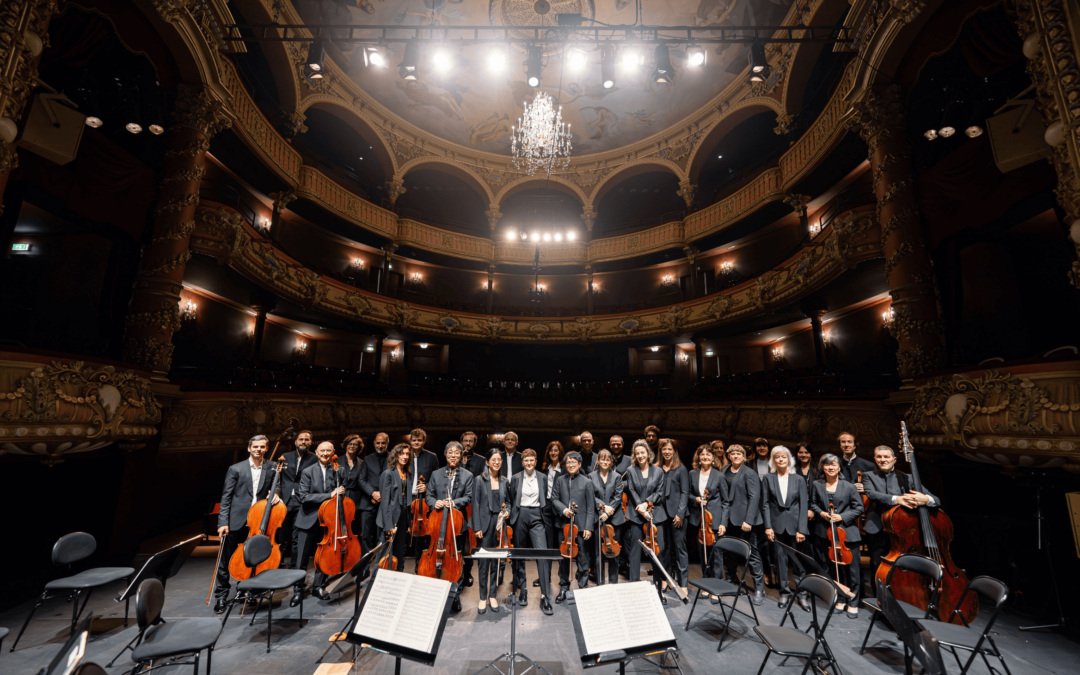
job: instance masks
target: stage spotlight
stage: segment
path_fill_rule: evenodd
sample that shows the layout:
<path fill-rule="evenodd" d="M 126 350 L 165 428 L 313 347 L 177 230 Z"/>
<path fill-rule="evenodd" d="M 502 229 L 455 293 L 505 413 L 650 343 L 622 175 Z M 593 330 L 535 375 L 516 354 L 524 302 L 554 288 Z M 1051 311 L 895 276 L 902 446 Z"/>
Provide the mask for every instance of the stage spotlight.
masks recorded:
<path fill-rule="evenodd" d="M 367 47 L 364 51 L 365 66 L 385 69 L 389 67 L 389 59 L 387 54 L 381 47 Z"/>
<path fill-rule="evenodd" d="M 417 74 L 419 59 L 419 45 L 416 43 L 408 43 L 405 47 L 403 58 L 399 66 L 399 74 L 402 79 L 409 81 L 413 81 L 417 79 Z"/>
<path fill-rule="evenodd" d="M 487 64 L 488 68 L 491 73 L 500 73 L 505 72 L 507 60 L 507 50 L 503 47 L 493 47 L 489 52 L 487 58 Z"/>
<path fill-rule="evenodd" d="M 703 47 L 697 46 L 689 46 L 687 49 L 687 65 L 691 67 L 699 67 L 705 65 L 707 58 L 707 52 Z"/>
<path fill-rule="evenodd" d="M 643 57 L 637 49 L 625 49 L 622 54 L 621 63 L 624 70 L 629 71 L 636 70 L 638 66 L 643 62 Z"/>
<path fill-rule="evenodd" d="M 542 48 L 539 46 L 530 46 L 528 49 L 528 57 L 525 63 L 525 67 L 527 79 L 527 84 L 531 87 L 537 87 L 541 84 L 542 68 Z"/>
<path fill-rule="evenodd" d="M 673 81 L 674 71 L 671 64 L 669 50 L 667 44 L 659 44 L 655 49 L 654 54 L 656 69 L 653 77 L 656 83 L 670 83 Z"/>
<path fill-rule="evenodd" d="M 566 237 L 568 241 L 574 241 L 576 238 L 576 234 L 575 232 L 571 230 L 566 233 Z"/>
<path fill-rule="evenodd" d="M 765 49 L 763 45 L 755 42 L 751 44 L 748 57 L 751 71 L 753 73 L 762 73 L 769 67 L 766 58 Z"/>
<path fill-rule="evenodd" d="M 540 240 L 540 233 L 536 231 L 534 231 L 531 235 L 531 240 L 534 242 L 539 242 Z"/>
<path fill-rule="evenodd" d="M 933 129 L 928 129 L 930 130 L 925 131 L 923 135 L 927 140 L 935 140 L 938 136 L 937 130 Z"/>
<path fill-rule="evenodd" d="M 573 72 L 579 72 L 584 68 L 587 62 L 587 55 L 581 49 L 570 49 L 567 60 L 568 68 Z"/>
<path fill-rule="evenodd" d="M 507 239 L 512 241 L 516 238 L 516 234 L 514 230 L 509 230 L 506 235 Z"/>
<path fill-rule="evenodd" d="M 313 71 L 320 72 L 323 70 L 325 62 L 325 49 L 322 41 L 315 41 L 310 46 L 306 65 Z"/>
<path fill-rule="evenodd" d="M 547 242 L 551 242 L 552 237 L 550 233 L 544 233 L 543 237 L 543 241 Z"/>
<path fill-rule="evenodd" d="M 529 235 L 526 232 L 522 231 L 519 236 L 522 242 L 524 242 L 528 239 Z"/>
<path fill-rule="evenodd" d="M 140 134 L 143 130 L 142 122 L 137 97 L 137 92 L 133 94 L 128 94 L 124 102 L 123 108 L 126 121 L 125 128 L 130 134 Z"/>
<path fill-rule="evenodd" d="M 146 107 L 147 113 L 146 117 L 147 129 L 152 135 L 161 135 L 165 132 L 164 125 L 165 115 L 161 103 L 156 101 L 151 103 Z"/>
<path fill-rule="evenodd" d="M 435 53 L 433 57 L 433 64 L 437 73 L 446 73 L 452 68 L 454 61 L 453 57 L 447 49 L 440 48 Z"/>
<path fill-rule="evenodd" d="M 615 45 L 603 45 L 601 48 L 601 65 L 602 85 L 604 89 L 612 89 L 615 85 L 615 70 L 614 66 L 615 58 Z"/>
<path fill-rule="evenodd" d="M 82 112 L 87 116 L 85 122 L 86 126 L 93 128 L 100 128 L 103 124 L 100 105 L 95 91 L 86 87 L 80 87 L 76 92 L 76 98 Z"/>

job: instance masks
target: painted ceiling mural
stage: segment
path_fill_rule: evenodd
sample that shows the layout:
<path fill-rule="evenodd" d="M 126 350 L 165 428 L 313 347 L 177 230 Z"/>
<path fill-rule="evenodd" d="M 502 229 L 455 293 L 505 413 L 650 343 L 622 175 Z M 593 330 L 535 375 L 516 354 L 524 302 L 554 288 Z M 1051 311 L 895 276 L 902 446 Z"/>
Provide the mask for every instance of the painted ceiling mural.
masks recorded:
<path fill-rule="evenodd" d="M 652 81 L 652 45 L 637 48 L 645 63 L 629 70 L 618 56 L 616 86 L 605 91 L 601 84 L 598 46 L 585 44 L 578 47 L 588 57 L 584 67 L 576 71 L 561 65 L 567 49 L 558 44 L 546 50 L 541 88 L 563 107 L 563 120 L 571 124 L 573 152 L 577 156 L 614 149 L 658 133 L 705 105 L 747 67 L 745 45 L 709 45 L 706 65 L 688 69 L 684 47 L 673 45 L 669 53 L 676 74 L 672 84 L 657 84 Z M 335 53 L 335 61 L 372 97 L 405 120 L 449 141 L 483 151 L 509 155 L 511 129 L 521 116 L 523 103 L 536 94 L 525 82 L 523 49 L 512 45 L 505 69 L 493 74 L 487 64 L 490 45 L 445 46 L 455 63 L 444 75 L 437 72 L 433 62 L 437 47 L 431 43 L 422 46 L 419 79 L 406 83 L 396 72 L 404 51 L 404 43 L 389 45 L 389 68 L 367 67 L 362 47 L 338 43 L 346 63 Z M 550 25 L 560 13 L 577 13 L 610 25 L 635 23 L 634 0 L 551 0 L 551 12 L 543 17 L 535 12 L 532 0 L 294 0 L 294 4 L 307 24 L 362 24 L 416 26 L 539 25 Z M 792 0 L 642 0 L 642 25 L 701 26 L 779 25 Z"/>

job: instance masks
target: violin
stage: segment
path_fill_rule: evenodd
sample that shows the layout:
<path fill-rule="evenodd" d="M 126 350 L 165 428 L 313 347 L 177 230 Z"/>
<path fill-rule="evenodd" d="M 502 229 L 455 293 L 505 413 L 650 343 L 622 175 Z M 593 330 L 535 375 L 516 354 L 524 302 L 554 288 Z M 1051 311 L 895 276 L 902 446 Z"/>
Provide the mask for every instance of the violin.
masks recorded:
<path fill-rule="evenodd" d="M 245 564 L 242 545 L 236 549 L 229 562 L 229 572 L 231 577 L 239 581 L 245 580 L 268 569 L 277 569 L 281 560 L 280 546 L 275 542 L 275 533 L 284 521 L 287 511 L 285 503 L 281 501 L 267 508 L 279 488 L 281 472 L 285 463 L 284 458 L 280 458 L 273 470 L 275 474 L 271 488 L 267 498 L 256 502 L 249 509 L 247 523 L 249 532 L 248 539 L 257 535 L 264 535 L 270 539 L 272 546 L 270 557 L 253 570 Z"/>
<path fill-rule="evenodd" d="M 715 544 L 716 540 L 715 528 L 713 526 L 713 515 L 705 507 L 709 497 L 708 489 L 706 488 L 701 496 L 702 501 L 700 505 L 701 513 L 701 528 L 698 534 L 698 540 L 706 552 L 706 557 L 709 549 Z M 707 566 L 707 559 L 705 563 Z"/>
<path fill-rule="evenodd" d="M 393 554 L 393 544 L 396 533 L 390 535 L 387 546 L 385 555 L 379 560 L 378 569 L 396 571 L 398 564 L 398 559 Z"/>
<path fill-rule="evenodd" d="M 599 526 L 599 535 L 600 549 L 603 556 L 610 558 L 614 558 L 619 556 L 621 552 L 621 545 L 616 541 L 614 527 L 610 522 L 598 520 Z M 600 515 L 604 513 L 604 506 L 601 502 L 598 506 Z"/>
<path fill-rule="evenodd" d="M 837 579 L 839 582 L 839 565 L 849 565 L 853 559 L 852 551 L 846 546 L 847 532 L 843 527 L 837 527 L 836 522 L 830 520 L 830 527 L 826 534 L 829 543 L 828 556 L 836 568 Z M 829 512 L 830 516 L 834 515 L 835 511 L 830 501 Z"/>
<path fill-rule="evenodd" d="M 628 498 L 626 493 L 624 492 L 622 496 L 622 510 L 625 517 L 627 513 Z"/>
<path fill-rule="evenodd" d="M 339 575 L 350 569 L 358 563 L 362 554 L 358 535 L 352 532 L 351 525 L 355 516 L 355 504 L 351 498 L 338 494 L 332 499 L 326 500 L 320 507 L 318 512 L 321 526 L 327 528 L 323 539 L 318 545 L 315 556 L 315 564 L 323 573 L 329 576 Z M 339 466 L 335 454 L 331 464 L 335 478 L 335 489 L 340 486 Z"/>
<path fill-rule="evenodd" d="M 423 552 L 419 561 L 418 574 L 426 577 L 450 580 L 456 582 L 461 576 L 463 565 L 463 558 L 457 547 L 456 534 L 461 531 L 463 524 L 463 513 L 454 508 L 449 486 L 446 499 L 449 507 L 430 512 L 427 522 L 426 534 L 431 535 L 431 541 L 427 550 Z"/>
<path fill-rule="evenodd" d="M 416 498 L 411 502 L 410 509 L 410 525 L 408 534 L 414 537 L 424 536 L 426 528 L 427 521 L 429 514 L 429 510 L 423 493 L 417 493 Z M 425 483 L 423 476 L 418 476 L 417 481 L 418 486 Z"/>
<path fill-rule="evenodd" d="M 659 555 L 660 551 L 659 545 L 656 540 L 657 534 L 657 527 L 653 522 L 652 512 L 654 506 L 653 502 L 648 502 L 648 507 L 646 513 L 644 514 L 647 521 L 643 526 L 644 534 L 645 534 L 642 545 L 651 548 L 654 553 Z"/>
<path fill-rule="evenodd" d="M 954 531 L 952 521 L 941 509 L 922 506 L 912 509 L 897 504 L 882 515 L 883 529 L 889 533 L 891 542 L 889 552 L 881 561 L 875 576 L 884 582 L 897 557 L 905 553 L 920 553 L 936 561 L 944 570 L 939 592 L 939 605 L 930 608 L 932 592 L 921 575 L 908 571 L 896 570 L 890 582 L 890 589 L 897 599 L 923 609 L 932 610 L 942 621 L 949 622 L 954 616 L 950 609 L 956 606 L 962 595 L 965 601 L 958 609 L 965 622 L 971 623 L 978 614 L 978 593 L 965 593 L 968 583 L 965 572 L 956 566 L 949 550 Z M 900 443 L 906 460 L 910 465 L 914 491 L 925 493 L 916 464 L 914 451 L 909 438 L 905 422 L 901 422 L 901 434 Z"/>
<path fill-rule="evenodd" d="M 567 509 L 571 511 L 570 520 L 563 528 L 563 540 L 560 545 L 560 552 L 563 558 L 577 558 L 578 554 L 577 534 L 578 530 L 575 518 L 578 506 L 576 502 L 572 502 Z"/>

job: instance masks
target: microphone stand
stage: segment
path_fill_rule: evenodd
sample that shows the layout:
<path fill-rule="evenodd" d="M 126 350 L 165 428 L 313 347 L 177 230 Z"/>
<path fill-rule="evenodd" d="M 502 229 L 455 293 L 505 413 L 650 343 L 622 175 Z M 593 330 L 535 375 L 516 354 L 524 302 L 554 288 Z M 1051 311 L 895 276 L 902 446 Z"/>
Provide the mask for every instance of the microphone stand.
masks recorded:
<path fill-rule="evenodd" d="M 1052 594 L 1057 604 L 1057 623 L 1031 626 L 1020 626 L 1018 630 L 1025 631 L 1048 629 L 1067 629 L 1067 621 L 1064 614 L 1060 595 L 1058 591 L 1058 586 L 1054 569 L 1053 558 L 1049 549 L 1049 531 L 1046 535 L 1045 548 L 1044 547 L 1044 535 L 1043 531 L 1045 518 L 1041 508 L 1041 499 L 1042 487 L 1036 487 L 1036 494 L 1037 546 L 1040 550 L 1045 550 L 1049 567 Z"/>

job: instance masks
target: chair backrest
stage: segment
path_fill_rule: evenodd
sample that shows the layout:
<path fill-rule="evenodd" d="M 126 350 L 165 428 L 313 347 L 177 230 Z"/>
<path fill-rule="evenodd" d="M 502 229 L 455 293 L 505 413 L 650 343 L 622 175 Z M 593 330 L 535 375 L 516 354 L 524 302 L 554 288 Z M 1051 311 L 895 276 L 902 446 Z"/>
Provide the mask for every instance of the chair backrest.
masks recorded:
<path fill-rule="evenodd" d="M 731 536 L 724 536 L 717 539 L 716 544 L 722 551 L 740 556 L 746 561 L 750 556 L 751 548 L 748 542 L 739 538 Z"/>
<path fill-rule="evenodd" d="M 894 562 L 892 567 L 889 571 L 885 582 L 888 583 L 894 571 L 898 569 L 900 570 L 909 571 L 928 577 L 939 584 L 943 575 L 943 568 L 939 563 L 928 557 L 916 554 L 901 554 Z"/>
<path fill-rule="evenodd" d="M 269 538 L 264 535 L 253 535 L 245 542 L 243 550 L 244 565 L 250 568 L 254 568 L 269 558 L 272 552 L 273 545 Z"/>
<path fill-rule="evenodd" d="M 807 592 L 823 604 L 825 609 L 825 618 L 824 622 L 819 622 L 818 611 L 818 603 L 811 601 L 811 628 L 815 633 L 815 640 L 822 640 L 825 631 L 832 617 L 833 609 L 837 602 L 839 591 L 834 582 L 823 576 L 815 574 L 811 574 L 804 577 L 796 587 L 796 593 Z M 789 602 L 783 618 L 780 625 L 783 626 L 787 618 L 791 613 L 795 603 Z"/>
<path fill-rule="evenodd" d="M 141 632 L 157 621 L 164 603 L 164 588 L 160 580 L 153 578 L 145 580 L 140 584 L 135 598 L 136 606 L 136 618 Z"/>
<path fill-rule="evenodd" d="M 878 581 L 878 598 L 883 614 L 905 645 L 912 653 L 929 675 L 943 675 L 946 671 L 938 643 L 931 635 L 929 631 L 921 630 L 915 622 L 911 620 L 886 585 Z"/>
<path fill-rule="evenodd" d="M 85 662 L 78 665 L 74 671 L 72 671 L 72 675 L 107 675 L 107 671 L 96 663 L 90 662 Z"/>
<path fill-rule="evenodd" d="M 949 618 L 950 623 L 955 618 L 960 618 L 958 623 L 967 626 L 967 622 L 959 611 L 969 592 L 976 592 L 992 600 L 994 604 L 994 610 L 982 631 L 983 636 L 989 633 L 1009 595 L 1008 586 L 999 580 L 988 576 L 978 576 L 971 580 L 960 597 L 952 614 Z"/>
<path fill-rule="evenodd" d="M 68 565 L 91 556 L 96 549 L 96 539 L 88 533 L 82 532 L 76 532 L 62 536 L 54 545 L 51 556 L 53 564 L 59 566 Z"/>

